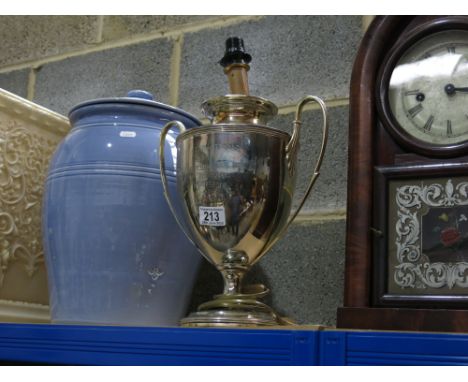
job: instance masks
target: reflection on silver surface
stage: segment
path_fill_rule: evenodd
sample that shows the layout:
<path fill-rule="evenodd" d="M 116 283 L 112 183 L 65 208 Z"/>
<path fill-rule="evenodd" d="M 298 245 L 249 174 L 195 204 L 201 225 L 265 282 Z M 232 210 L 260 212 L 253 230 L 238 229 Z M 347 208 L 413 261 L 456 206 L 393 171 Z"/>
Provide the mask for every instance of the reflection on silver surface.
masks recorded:
<path fill-rule="evenodd" d="M 290 211 L 292 190 L 294 189 L 295 177 L 290 176 L 283 166 L 284 151 L 289 138 L 287 134 L 272 136 L 260 133 L 257 127 L 244 127 L 244 131 L 241 135 L 237 130 L 225 125 L 223 131 L 214 130 L 210 133 L 192 134 L 180 137 L 178 149 L 178 154 L 180 162 L 178 183 L 179 195 L 184 198 L 187 214 L 196 237 L 200 237 L 204 252 L 212 263 L 219 267 L 223 265 L 223 254 L 229 249 L 247 254 L 249 264 L 255 263 L 263 249 L 285 223 Z M 212 226 L 209 216 L 205 225 L 200 225 L 199 207 L 219 207 L 224 210 L 225 226 Z"/>
<path fill-rule="evenodd" d="M 166 142 L 169 144 L 170 148 L 173 165 L 174 172 L 171 174 L 174 175 L 176 174 L 177 164 L 177 156 L 176 137 L 174 133 L 174 132 L 169 131 L 166 137 Z"/>

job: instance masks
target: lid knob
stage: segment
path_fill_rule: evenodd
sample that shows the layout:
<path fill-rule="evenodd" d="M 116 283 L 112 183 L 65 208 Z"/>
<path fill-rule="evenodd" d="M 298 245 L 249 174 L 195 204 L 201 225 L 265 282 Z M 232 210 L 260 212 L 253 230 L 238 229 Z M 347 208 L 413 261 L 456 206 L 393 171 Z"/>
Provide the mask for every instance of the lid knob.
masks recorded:
<path fill-rule="evenodd" d="M 143 90 L 132 90 L 127 93 L 127 97 L 133 98 L 137 98 L 149 100 L 154 100 L 154 98 L 153 94 L 147 91 Z"/>

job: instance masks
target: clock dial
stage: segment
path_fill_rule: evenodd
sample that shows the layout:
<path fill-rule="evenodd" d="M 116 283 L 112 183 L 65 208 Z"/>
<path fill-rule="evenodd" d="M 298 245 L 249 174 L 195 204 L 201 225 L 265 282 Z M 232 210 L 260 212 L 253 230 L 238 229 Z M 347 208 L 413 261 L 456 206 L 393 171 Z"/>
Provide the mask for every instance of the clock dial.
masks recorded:
<path fill-rule="evenodd" d="M 468 31 L 460 30 L 449 30 L 436 33 L 422 39 L 408 49 L 398 61 L 394 68 L 390 78 L 388 96 L 391 111 L 401 128 L 410 135 L 421 141 L 436 145 L 444 145 L 455 144 L 468 140 Z"/>

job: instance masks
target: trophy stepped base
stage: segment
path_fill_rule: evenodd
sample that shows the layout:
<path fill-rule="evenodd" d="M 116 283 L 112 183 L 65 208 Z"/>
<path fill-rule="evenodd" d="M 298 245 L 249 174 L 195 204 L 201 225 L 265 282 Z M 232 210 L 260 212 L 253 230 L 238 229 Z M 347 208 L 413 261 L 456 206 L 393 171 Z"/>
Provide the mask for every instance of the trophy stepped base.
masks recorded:
<path fill-rule="evenodd" d="M 180 321 L 181 326 L 188 327 L 249 327 L 268 326 L 295 325 L 295 323 L 279 316 L 274 310 L 267 305 L 257 300 L 251 295 L 237 294 L 239 295 L 222 295 L 216 296 L 214 300 L 208 302 L 201 305 L 198 310 Z"/>

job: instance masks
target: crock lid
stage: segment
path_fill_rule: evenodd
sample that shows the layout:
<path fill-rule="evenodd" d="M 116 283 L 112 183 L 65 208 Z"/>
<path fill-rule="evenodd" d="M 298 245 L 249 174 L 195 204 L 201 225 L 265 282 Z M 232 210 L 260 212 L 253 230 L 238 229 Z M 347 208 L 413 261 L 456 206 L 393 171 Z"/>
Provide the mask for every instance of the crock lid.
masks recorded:
<path fill-rule="evenodd" d="M 160 102 L 154 101 L 154 97 L 152 93 L 142 90 L 132 90 L 128 92 L 126 97 L 115 97 L 95 99 L 90 100 L 82 102 L 75 106 L 68 112 L 69 118 L 72 113 L 81 108 L 93 105 L 110 104 L 138 104 L 165 110 L 172 112 L 177 113 L 186 117 L 193 120 L 195 123 L 200 124 L 200 121 L 194 116 L 181 109 L 165 104 Z"/>

